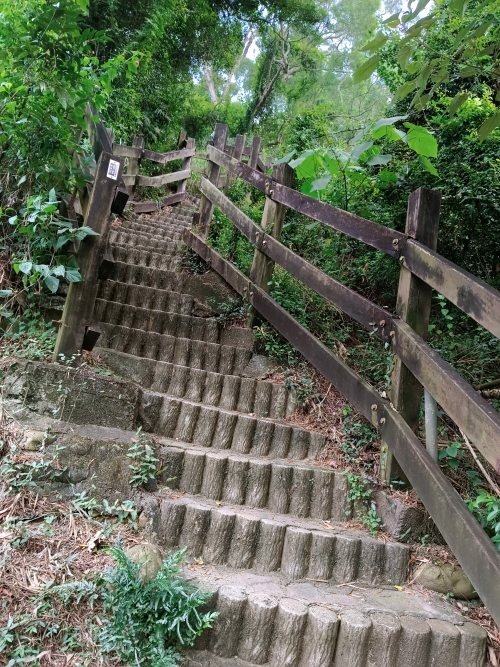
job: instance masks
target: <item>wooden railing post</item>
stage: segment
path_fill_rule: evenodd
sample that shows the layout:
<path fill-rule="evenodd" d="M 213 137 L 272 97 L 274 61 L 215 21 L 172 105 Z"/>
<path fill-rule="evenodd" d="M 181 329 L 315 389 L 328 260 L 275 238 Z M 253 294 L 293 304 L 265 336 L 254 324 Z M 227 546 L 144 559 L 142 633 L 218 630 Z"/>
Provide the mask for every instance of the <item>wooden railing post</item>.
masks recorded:
<path fill-rule="evenodd" d="M 176 194 L 181 194 L 186 192 L 187 184 L 188 179 L 183 179 L 177 184 Z M 179 146 L 179 148 L 195 149 L 195 138 L 187 138 L 185 141 L 185 146 Z M 192 155 L 183 160 L 181 170 L 190 170 L 192 161 Z"/>
<path fill-rule="evenodd" d="M 425 338 L 428 332 L 431 305 L 432 289 L 404 267 L 404 257 L 400 257 L 402 264 L 400 274 L 396 308 L 397 315 L 413 329 L 416 333 Z M 405 233 L 434 251 L 437 246 L 441 192 L 420 187 L 409 196 Z M 418 428 L 423 391 L 423 387 L 396 355 L 392 375 L 390 396 L 392 404 L 414 431 Z M 407 480 L 386 444 L 382 443 L 380 463 L 380 474 L 382 481 L 389 483 L 395 479 Z"/>
<path fill-rule="evenodd" d="M 102 151 L 97 165 L 93 187 L 85 215 L 84 224 L 96 232 L 97 236 L 88 236 L 81 242 L 77 255 L 77 260 L 82 278 L 81 282 L 70 284 L 64 307 L 61 323 L 54 351 L 54 361 L 69 360 L 76 361 L 81 352 L 86 329 L 91 324 L 98 285 L 98 273 L 106 248 L 109 231 L 110 212 L 116 188 L 120 180 L 124 160 Z"/>
<path fill-rule="evenodd" d="M 136 176 L 138 175 L 141 158 L 131 157 L 128 159 L 127 172 L 126 170 L 127 175 Z M 144 137 L 139 135 L 133 138 L 132 146 L 136 148 L 144 149 Z M 130 184 L 127 188 L 129 195 L 132 197 L 136 187 L 135 183 Z"/>
<path fill-rule="evenodd" d="M 213 205 L 208 198 L 202 195 L 200 203 L 198 222 L 202 236 L 207 237 L 213 213 Z M 215 127 L 213 146 L 219 150 L 224 151 L 227 138 L 228 130 L 227 124 L 217 123 Z M 213 162 L 209 161 L 208 165 L 207 176 L 208 180 L 217 187 L 220 173 L 220 167 Z"/>
<path fill-rule="evenodd" d="M 286 210 L 286 206 L 277 203 L 269 197 L 266 197 L 261 223 L 263 231 L 271 234 L 276 240 L 280 239 L 285 214 Z M 250 272 L 250 280 L 263 290 L 269 292 L 269 283 L 272 277 L 275 263 L 256 248 Z M 272 176 L 272 180 L 289 187 L 293 184 L 294 171 L 287 163 L 273 166 Z M 247 323 L 252 326 L 255 314 L 253 308 L 249 315 Z"/>

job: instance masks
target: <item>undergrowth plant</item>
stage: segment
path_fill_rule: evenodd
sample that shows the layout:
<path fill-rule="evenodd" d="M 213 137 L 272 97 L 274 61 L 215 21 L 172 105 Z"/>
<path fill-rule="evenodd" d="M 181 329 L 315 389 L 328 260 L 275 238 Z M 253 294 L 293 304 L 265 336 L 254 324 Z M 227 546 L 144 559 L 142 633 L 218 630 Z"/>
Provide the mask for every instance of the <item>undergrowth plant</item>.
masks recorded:
<path fill-rule="evenodd" d="M 111 551 L 117 562 L 117 567 L 105 573 L 101 589 L 101 597 L 106 618 L 101 637 L 103 651 L 115 655 L 127 665 L 154 667 L 174 667 L 179 664 L 179 648 L 192 646 L 195 639 L 212 626 L 217 614 L 213 612 L 203 612 L 199 609 L 207 603 L 210 595 L 197 590 L 180 577 L 180 572 L 185 550 L 180 550 L 168 556 L 154 579 L 144 583 L 139 579 L 139 566 L 130 561 L 121 549 L 114 547 Z"/>
<path fill-rule="evenodd" d="M 500 551 L 500 497 L 483 489 L 479 489 L 476 495 L 467 501 L 468 507 L 483 528 L 491 538 L 498 551 Z"/>
<path fill-rule="evenodd" d="M 136 438 L 129 448 L 127 455 L 131 462 L 129 466 L 131 473 L 129 480 L 130 484 L 135 487 L 149 488 L 155 481 L 159 471 L 158 470 L 159 460 L 156 456 L 152 441 L 143 432 L 140 427 L 136 433 Z"/>
<path fill-rule="evenodd" d="M 369 531 L 371 535 L 376 535 L 380 529 L 382 524 L 382 520 L 377 513 L 376 505 L 373 498 L 373 492 L 368 483 L 364 478 L 357 474 L 348 471 L 345 473 L 348 483 L 348 497 L 353 506 L 356 519 L 362 523 Z"/>

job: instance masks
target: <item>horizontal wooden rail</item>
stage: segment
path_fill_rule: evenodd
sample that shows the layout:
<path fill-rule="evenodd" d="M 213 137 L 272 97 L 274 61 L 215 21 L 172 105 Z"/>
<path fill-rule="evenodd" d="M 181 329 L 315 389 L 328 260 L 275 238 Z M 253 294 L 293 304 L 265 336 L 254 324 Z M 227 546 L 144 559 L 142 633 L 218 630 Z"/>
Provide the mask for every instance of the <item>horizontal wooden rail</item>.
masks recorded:
<path fill-rule="evenodd" d="M 444 296 L 451 302 L 494 335 L 500 339 L 500 293 L 483 281 L 413 239 L 408 239 L 406 246 L 402 251 L 402 262 L 411 272 Z"/>
<path fill-rule="evenodd" d="M 390 312 L 378 306 L 329 276 L 287 248 L 281 243 L 266 233 L 238 208 L 217 188 L 204 177 L 200 185 L 201 192 L 230 219 L 233 223 L 258 250 L 283 267 L 296 278 L 325 298 L 371 332 L 392 345 L 394 351 L 419 381 L 435 398 L 444 410 L 472 441 L 500 474 L 500 416 L 487 401 L 466 382 L 452 366 L 445 361 L 418 335 L 404 322 L 392 316 Z"/>
<path fill-rule="evenodd" d="M 188 179 L 191 175 L 191 170 L 181 170 L 175 172 L 154 176 L 130 175 L 124 175 L 123 178 L 124 185 L 132 185 L 150 187 L 159 187 L 182 180 Z"/>
<path fill-rule="evenodd" d="M 148 213 L 156 211 L 166 206 L 170 206 L 174 204 L 179 203 L 185 200 L 187 196 L 187 192 L 183 192 L 179 193 L 175 193 L 167 196 L 157 201 L 152 200 L 144 201 L 132 201 L 128 203 L 136 213 Z"/>
<path fill-rule="evenodd" d="M 300 324 L 263 290 L 259 288 L 229 262 L 223 258 L 202 239 L 188 229 L 185 234 L 186 243 L 218 273 L 243 297 L 320 372 L 374 425 L 378 427 L 383 438 L 389 445 L 405 473 L 432 517 L 441 533 L 457 557 L 479 594 L 497 622 L 500 622 L 500 558 L 492 542 L 466 507 L 462 499 L 452 486 L 437 464 L 433 461 L 416 436 L 398 412 L 355 372 Z"/>
<path fill-rule="evenodd" d="M 209 159 L 230 171 L 263 192 L 273 200 L 309 217 L 325 224 L 376 249 L 380 250 L 393 257 L 399 258 L 399 243 L 406 240 L 406 235 L 332 206 L 298 192 L 274 181 L 269 177 L 257 171 L 210 146 L 208 150 Z"/>
<path fill-rule="evenodd" d="M 169 153 L 161 153 L 152 151 L 138 147 L 130 146 L 119 144 L 113 144 L 113 152 L 116 156 L 140 159 L 147 159 L 156 163 L 165 164 L 175 160 L 182 160 L 188 157 L 193 157 L 195 154 L 195 148 L 186 148 L 168 152 Z"/>
<path fill-rule="evenodd" d="M 269 177 L 209 145 L 207 157 L 218 165 L 227 169 L 264 193 L 273 200 L 347 235 L 400 260 L 411 272 L 444 296 L 479 324 L 496 336 L 500 338 L 500 294 L 493 288 L 443 257 L 404 234 L 314 199 L 274 181 Z"/>

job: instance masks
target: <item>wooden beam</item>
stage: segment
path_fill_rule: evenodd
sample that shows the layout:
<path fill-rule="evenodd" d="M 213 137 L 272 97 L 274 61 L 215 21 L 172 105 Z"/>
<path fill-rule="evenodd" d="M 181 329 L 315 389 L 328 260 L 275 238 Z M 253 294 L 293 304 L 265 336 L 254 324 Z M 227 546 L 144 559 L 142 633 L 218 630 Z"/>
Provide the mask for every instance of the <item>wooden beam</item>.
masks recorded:
<path fill-rule="evenodd" d="M 258 163 L 261 146 L 262 141 L 260 137 L 254 136 L 252 143 L 248 162 L 248 166 L 252 169 L 256 169 Z"/>
<path fill-rule="evenodd" d="M 109 153 L 102 152 L 98 162 L 94 184 L 87 209 L 84 224 L 96 232 L 97 236 L 88 236 L 81 241 L 77 256 L 77 261 L 82 277 L 81 282 L 70 284 L 64 307 L 63 313 L 54 352 L 54 361 L 70 360 L 75 364 L 81 352 L 86 329 L 92 322 L 93 312 L 98 286 L 98 271 L 105 252 L 109 231 L 110 212 L 116 188 L 119 183 L 124 160 Z"/>
<path fill-rule="evenodd" d="M 213 213 L 213 207 L 211 203 L 206 197 L 202 197 L 200 201 L 200 207 L 198 217 L 198 223 L 203 234 L 207 237 Z M 223 151 L 226 143 L 228 133 L 228 129 L 227 125 L 221 123 L 217 123 L 215 128 L 213 145 L 215 149 Z M 220 170 L 220 166 L 213 161 L 209 161 L 207 169 L 207 174 L 208 180 L 216 186 L 218 185 L 218 181 Z"/>
<path fill-rule="evenodd" d="M 261 220 L 261 227 L 264 233 L 271 228 L 271 234 L 274 239 L 279 240 L 286 211 L 286 207 L 273 201 L 270 197 L 266 197 L 263 213 Z M 258 286 L 265 291 L 269 291 L 269 283 L 272 277 L 274 266 L 274 262 L 265 254 L 264 254 L 256 247 L 250 271 L 250 279 Z M 273 181 L 289 186 L 293 183 L 293 170 L 286 164 L 274 166 L 272 174 Z M 247 322 L 248 326 L 252 326 L 254 319 L 254 311 L 250 311 Z"/>
<path fill-rule="evenodd" d="M 131 206 L 136 213 L 148 213 L 156 211 L 164 207 L 179 203 L 186 199 L 186 193 L 174 193 L 163 198 L 157 201 L 150 200 L 146 201 L 129 201 L 127 205 Z"/>
<path fill-rule="evenodd" d="M 188 138 L 185 140 L 186 146 L 186 154 L 183 161 L 181 169 L 183 171 L 189 171 L 191 176 L 191 169 L 192 157 L 195 153 L 195 140 L 192 138 Z M 187 186 L 187 178 L 179 182 L 176 190 L 177 194 L 185 193 Z"/>
<path fill-rule="evenodd" d="M 338 282 L 267 234 L 206 179 L 202 179 L 200 189 L 233 223 L 238 230 L 266 257 L 282 266 L 292 275 L 345 313 L 383 341 L 391 344 L 394 351 L 420 383 L 428 389 L 445 411 L 472 441 L 491 464 L 498 470 L 500 451 L 500 416 L 478 392 L 464 380 L 452 366 L 445 361 L 406 323 L 396 318 L 387 310 L 373 303 L 353 290 Z M 259 286 L 267 292 L 267 285 Z"/>
<path fill-rule="evenodd" d="M 419 440 L 401 416 L 375 390 L 284 310 L 268 295 L 222 257 L 201 238 L 189 230 L 185 231 L 185 242 L 196 252 L 244 298 L 248 299 L 252 306 L 348 399 L 356 409 L 380 429 L 382 436 L 390 445 L 414 488 L 435 522 L 439 530 L 471 580 L 474 587 L 496 621 L 500 622 L 500 559 L 494 545 L 470 512 L 439 467 L 430 457 Z"/>
<path fill-rule="evenodd" d="M 144 137 L 139 135 L 133 138 L 133 144 L 132 148 L 136 149 L 139 153 L 139 157 L 129 157 L 127 167 L 127 173 L 123 178 L 123 182 L 130 196 L 132 196 L 136 188 L 142 152 L 144 147 Z"/>
<path fill-rule="evenodd" d="M 184 169 L 180 171 L 173 171 L 169 174 L 161 174 L 158 176 L 137 176 L 135 180 L 136 185 L 143 187 L 159 188 L 163 185 L 168 185 L 169 183 L 173 183 L 191 177 L 191 169 Z M 125 175 L 123 179 L 126 185 L 128 180 L 128 175 Z"/>
<path fill-rule="evenodd" d="M 403 257 L 403 266 L 431 287 L 442 294 L 451 302 L 498 338 L 500 338 L 500 292 L 473 275 L 446 259 L 416 240 L 409 239 L 402 253 Z"/>

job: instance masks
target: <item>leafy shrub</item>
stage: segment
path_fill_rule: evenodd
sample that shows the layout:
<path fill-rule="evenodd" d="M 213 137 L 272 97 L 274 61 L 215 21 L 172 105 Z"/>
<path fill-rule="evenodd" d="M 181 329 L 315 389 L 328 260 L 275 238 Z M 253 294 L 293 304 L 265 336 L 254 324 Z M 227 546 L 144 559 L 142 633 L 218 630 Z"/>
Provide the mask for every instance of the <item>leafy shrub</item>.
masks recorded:
<path fill-rule="evenodd" d="M 129 467 L 131 474 L 129 482 L 132 486 L 139 487 L 148 488 L 155 482 L 158 470 L 159 459 L 156 457 L 152 441 L 143 433 L 140 427 L 137 432 L 137 438 L 131 445 L 128 450 L 127 456 L 131 461 Z"/>
<path fill-rule="evenodd" d="M 498 550 L 500 551 L 500 498 L 496 495 L 490 493 L 483 489 L 480 489 L 477 495 L 467 501 L 468 508 L 473 514 L 490 537 Z"/>
<path fill-rule="evenodd" d="M 199 611 L 211 596 L 195 589 L 180 577 L 180 568 L 185 550 L 179 550 L 166 558 L 161 569 L 153 580 L 143 583 L 139 577 L 139 567 L 128 559 L 121 549 L 113 548 L 112 553 L 117 562 L 117 568 L 111 570 L 105 574 L 102 592 L 103 607 L 108 619 L 105 624 L 102 634 L 103 650 L 115 654 L 126 664 L 153 667 L 175 667 L 179 659 L 178 647 L 191 647 L 194 640 L 213 624 L 216 613 Z"/>

